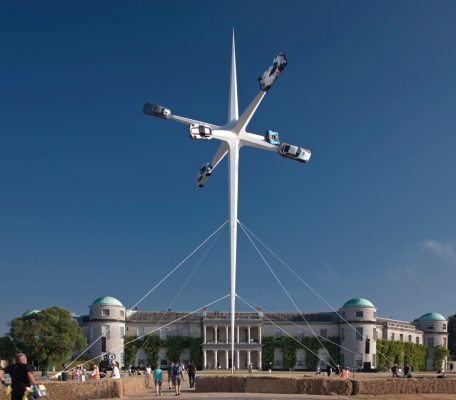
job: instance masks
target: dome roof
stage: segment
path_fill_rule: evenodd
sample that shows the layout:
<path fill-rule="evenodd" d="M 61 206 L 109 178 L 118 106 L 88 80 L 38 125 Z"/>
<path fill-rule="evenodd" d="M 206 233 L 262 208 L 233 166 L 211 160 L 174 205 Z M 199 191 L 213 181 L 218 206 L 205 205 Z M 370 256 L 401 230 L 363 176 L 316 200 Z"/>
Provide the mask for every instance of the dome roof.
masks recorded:
<path fill-rule="evenodd" d="M 432 312 L 431 313 L 427 313 L 418 318 L 419 321 L 446 321 L 446 318 L 442 315 L 438 313 Z"/>
<path fill-rule="evenodd" d="M 30 316 L 32 315 L 41 312 L 38 310 L 31 310 L 24 312 L 21 316 L 21 318 L 25 318 Z"/>
<path fill-rule="evenodd" d="M 91 304 L 94 305 L 104 305 L 115 306 L 119 306 L 123 307 L 123 305 L 120 301 L 113 297 L 107 296 L 103 296 L 98 298 Z"/>
<path fill-rule="evenodd" d="M 344 303 L 345 304 L 341 307 L 344 308 L 353 308 L 357 307 L 362 308 L 375 308 L 375 307 L 369 300 L 362 298 L 353 298 Z"/>

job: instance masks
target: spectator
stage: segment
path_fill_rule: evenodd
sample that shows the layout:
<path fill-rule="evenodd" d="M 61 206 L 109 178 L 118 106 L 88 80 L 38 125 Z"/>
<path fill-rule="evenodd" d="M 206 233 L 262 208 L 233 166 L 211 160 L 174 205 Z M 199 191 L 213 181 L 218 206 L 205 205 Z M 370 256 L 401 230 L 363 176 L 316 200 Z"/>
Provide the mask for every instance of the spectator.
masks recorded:
<path fill-rule="evenodd" d="M 161 396 L 162 394 L 162 390 L 163 376 L 162 371 L 159 366 L 160 365 L 156 365 L 156 368 L 155 368 L 153 373 L 155 386 L 156 392 L 156 396 Z"/>
<path fill-rule="evenodd" d="M 3 376 L 5 372 L 10 375 L 12 382 L 11 386 L 12 386 L 11 400 L 22 400 L 25 395 L 27 391 L 30 391 L 30 385 L 37 385 L 37 381 L 36 381 L 31 368 L 27 363 L 27 358 L 25 354 L 19 353 L 16 357 L 16 363 L 8 366 L 4 370 L 0 370 L 0 380 L 3 381 Z"/>

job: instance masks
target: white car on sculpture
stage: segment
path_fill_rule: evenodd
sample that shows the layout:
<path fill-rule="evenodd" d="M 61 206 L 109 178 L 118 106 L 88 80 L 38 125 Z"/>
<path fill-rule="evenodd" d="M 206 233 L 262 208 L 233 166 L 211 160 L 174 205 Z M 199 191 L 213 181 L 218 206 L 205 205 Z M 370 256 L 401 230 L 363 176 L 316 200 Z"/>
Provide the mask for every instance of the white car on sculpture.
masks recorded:
<path fill-rule="evenodd" d="M 205 139 L 207 140 L 212 139 L 212 131 L 210 127 L 206 125 L 200 124 L 191 124 L 189 127 L 189 134 L 192 139 Z"/>
<path fill-rule="evenodd" d="M 205 163 L 199 171 L 196 179 L 198 187 L 204 187 L 208 177 L 211 176 L 212 172 L 212 167 L 208 162 L 206 165 Z"/>
<path fill-rule="evenodd" d="M 311 155 L 311 151 L 303 148 L 285 143 L 283 143 L 279 148 L 279 154 L 287 158 L 293 159 L 300 162 L 307 163 L 310 159 Z"/>
<path fill-rule="evenodd" d="M 264 72 L 263 76 L 258 78 L 261 90 L 268 91 L 286 66 L 287 62 L 284 52 L 279 52 L 273 60 L 273 64 Z"/>

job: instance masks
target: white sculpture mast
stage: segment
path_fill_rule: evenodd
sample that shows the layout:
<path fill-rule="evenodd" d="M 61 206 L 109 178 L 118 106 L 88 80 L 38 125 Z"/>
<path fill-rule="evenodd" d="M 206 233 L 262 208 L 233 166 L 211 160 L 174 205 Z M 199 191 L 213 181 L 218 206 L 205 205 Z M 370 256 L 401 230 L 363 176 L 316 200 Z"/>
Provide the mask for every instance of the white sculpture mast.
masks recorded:
<path fill-rule="evenodd" d="M 164 107 L 147 103 L 144 107 L 145 113 L 156 117 L 173 120 L 190 126 L 190 131 L 200 132 L 200 135 L 191 133 L 191 137 L 195 139 L 217 139 L 221 141 L 219 148 L 211 163 L 203 167 L 200 172 L 200 177 L 204 177 L 204 181 L 209 177 L 223 158 L 228 154 L 229 162 L 229 181 L 230 263 L 231 287 L 230 291 L 231 313 L 231 369 L 233 373 L 235 366 L 235 325 L 236 291 L 237 243 L 238 209 L 238 189 L 239 151 L 242 146 L 249 146 L 278 153 L 285 157 L 306 163 L 310 157 L 310 151 L 294 146 L 287 149 L 282 146 L 291 146 L 285 144 L 279 147 L 278 138 L 272 141 L 264 136 L 247 132 L 246 128 L 267 92 L 286 65 L 285 53 L 279 53 L 274 60 L 274 64 L 267 70 L 259 80 L 262 89 L 239 118 L 238 109 L 237 80 L 234 31 L 233 30 L 228 116 L 225 125 L 220 126 L 175 115 L 168 109 Z M 239 369 L 239 359 L 236 365 Z"/>

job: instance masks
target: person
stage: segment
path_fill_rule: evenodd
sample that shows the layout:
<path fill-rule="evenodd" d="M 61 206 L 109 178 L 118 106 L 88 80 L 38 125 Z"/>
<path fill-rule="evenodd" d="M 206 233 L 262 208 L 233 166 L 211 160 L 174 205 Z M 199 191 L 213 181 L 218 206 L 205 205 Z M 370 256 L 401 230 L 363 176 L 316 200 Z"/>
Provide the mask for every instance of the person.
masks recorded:
<path fill-rule="evenodd" d="M 190 388 L 192 388 L 194 387 L 195 379 L 196 367 L 191 363 L 189 363 L 188 366 L 187 371 L 189 379 L 189 384 Z"/>
<path fill-rule="evenodd" d="M 395 365 L 391 368 L 392 376 L 393 378 L 398 377 L 397 364 L 393 364 Z"/>
<path fill-rule="evenodd" d="M 269 362 L 268 365 L 268 373 L 271 374 L 272 370 L 272 362 Z"/>
<path fill-rule="evenodd" d="M 320 371 L 320 366 L 318 366 L 316 370 L 316 375 L 320 375 L 321 369 Z"/>
<path fill-rule="evenodd" d="M 172 384 L 174 385 L 173 373 L 174 369 L 174 363 L 171 363 L 171 364 L 168 370 L 168 380 L 169 390 L 172 390 Z"/>
<path fill-rule="evenodd" d="M 92 367 L 91 380 L 100 380 L 100 373 L 99 369 L 97 365 L 93 364 Z"/>
<path fill-rule="evenodd" d="M 12 391 L 11 396 L 11 400 L 22 400 L 26 392 L 30 390 L 30 385 L 36 385 L 38 384 L 33 374 L 31 367 L 27 363 L 27 356 L 23 353 L 19 353 L 16 357 L 16 363 L 8 366 L 4 370 L 0 370 L 0 381 L 3 381 L 4 375 L 6 373 L 10 375 L 12 383 L 11 382 Z"/>
<path fill-rule="evenodd" d="M 133 376 L 133 366 L 131 363 L 128 367 L 128 374 L 129 376 Z"/>
<path fill-rule="evenodd" d="M 121 378 L 120 375 L 119 363 L 117 362 L 116 361 L 113 365 L 113 368 L 111 374 L 111 379 L 119 379 Z"/>
<path fill-rule="evenodd" d="M 407 364 L 405 364 L 404 367 L 404 373 L 403 377 L 406 378 L 411 378 L 411 374 L 409 365 Z"/>
<path fill-rule="evenodd" d="M 249 363 L 248 366 L 248 373 L 251 374 L 252 372 L 252 363 Z"/>
<path fill-rule="evenodd" d="M 152 370 L 151 366 L 149 364 L 146 368 L 146 376 L 149 376 L 151 374 Z"/>
<path fill-rule="evenodd" d="M 328 364 L 326 368 L 327 376 L 329 377 L 331 374 L 332 370 L 330 365 Z"/>
<path fill-rule="evenodd" d="M 173 369 L 173 381 L 175 388 L 175 396 L 177 396 L 181 394 L 180 391 L 181 388 L 182 372 L 181 366 L 180 366 L 178 361 L 175 361 Z"/>
<path fill-rule="evenodd" d="M 158 364 L 157 364 L 153 372 L 154 382 L 155 384 L 156 396 L 162 396 L 162 390 L 163 376 L 162 371 L 159 366 Z"/>
<path fill-rule="evenodd" d="M 338 377 L 340 374 L 340 368 L 339 364 L 337 364 L 335 369 L 335 373 Z"/>

